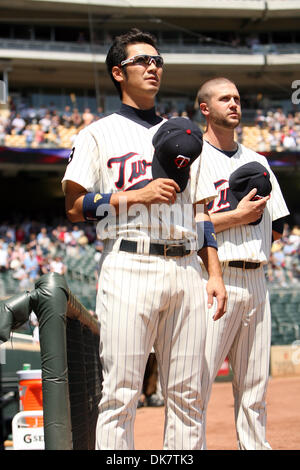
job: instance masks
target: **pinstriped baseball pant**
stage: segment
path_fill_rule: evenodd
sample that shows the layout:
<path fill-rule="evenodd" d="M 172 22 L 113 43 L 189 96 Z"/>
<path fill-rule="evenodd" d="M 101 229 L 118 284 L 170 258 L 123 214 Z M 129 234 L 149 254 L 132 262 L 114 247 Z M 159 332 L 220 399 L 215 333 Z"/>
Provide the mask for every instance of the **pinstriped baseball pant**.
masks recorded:
<path fill-rule="evenodd" d="M 271 328 L 270 307 L 264 272 L 262 268 L 245 270 L 240 268 L 228 267 L 223 267 L 223 277 L 228 295 L 227 313 L 215 323 L 212 319 L 213 312 L 208 312 L 206 348 L 202 380 L 203 393 L 205 397 L 205 409 L 207 407 L 212 385 L 219 370 L 224 360 L 228 357 L 233 373 L 233 380 L 232 384 L 234 399 L 235 418 L 238 446 L 239 450 L 267 450 L 272 449 L 266 439 L 266 394 L 269 375 L 269 365 L 271 334 Z M 204 279 L 207 275 L 203 273 Z"/>
<path fill-rule="evenodd" d="M 103 394 L 99 406 L 99 414 L 96 433 L 96 449 L 125 450 L 134 449 L 134 426 L 137 404 L 141 392 L 147 359 L 153 345 L 158 360 L 162 390 L 165 400 L 165 411 L 164 449 L 202 449 L 202 410 L 203 406 L 200 380 L 204 354 L 205 336 L 205 313 L 203 303 L 203 289 L 201 268 L 197 256 L 194 254 L 180 258 L 167 258 L 120 252 L 112 252 L 103 256 L 97 298 L 97 312 L 100 323 L 100 357 L 103 368 Z"/>

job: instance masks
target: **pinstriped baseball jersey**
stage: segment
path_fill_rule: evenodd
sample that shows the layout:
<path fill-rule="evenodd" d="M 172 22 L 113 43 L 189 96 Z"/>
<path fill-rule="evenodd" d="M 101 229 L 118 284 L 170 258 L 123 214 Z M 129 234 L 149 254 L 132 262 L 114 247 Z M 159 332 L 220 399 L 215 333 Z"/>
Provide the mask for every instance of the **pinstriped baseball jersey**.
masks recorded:
<path fill-rule="evenodd" d="M 242 260 L 256 262 L 267 263 L 268 261 L 271 248 L 272 232 L 272 221 L 288 215 L 289 213 L 276 178 L 269 165 L 266 158 L 238 143 L 238 150 L 230 158 L 204 140 L 201 162 L 194 162 L 202 167 L 199 176 L 200 186 L 205 189 L 212 181 L 218 192 L 218 196 L 208 205 L 209 213 L 215 213 L 226 210 L 230 210 L 230 204 L 227 200 L 227 193 L 229 186 L 228 182 L 230 174 L 240 166 L 251 161 L 257 161 L 266 167 L 270 173 L 270 179 L 272 186 L 271 196 L 264 211 L 262 221 L 257 225 L 245 225 L 234 227 L 217 234 L 218 248 L 218 253 L 220 261 L 233 260 Z"/>
<path fill-rule="evenodd" d="M 202 383 L 205 398 L 204 411 L 205 416 L 211 389 L 216 376 L 224 360 L 228 356 L 233 373 L 233 386 L 235 421 L 239 449 L 252 450 L 264 450 L 271 449 L 266 437 L 266 394 L 269 371 L 271 324 L 269 299 L 263 265 L 268 262 L 271 247 L 272 233 L 272 222 L 289 214 L 276 178 L 264 157 L 240 144 L 236 152 L 228 156 L 208 143 L 204 141 L 199 179 L 202 185 L 213 182 L 219 194 L 208 206 L 211 214 L 231 209 L 227 197 L 229 175 L 239 167 L 251 161 L 258 161 L 268 169 L 272 186 L 271 196 L 264 211 L 263 219 L 256 225 L 243 225 L 225 230 L 217 234 L 219 261 L 242 260 L 262 263 L 257 269 L 244 269 L 222 265 L 223 279 L 228 294 L 227 313 L 217 323 L 212 320 L 213 311 L 207 311 L 207 331 L 205 353 L 207 367 L 203 370 Z M 203 270 L 203 277 L 207 280 L 207 274 Z"/>
<path fill-rule="evenodd" d="M 146 128 L 122 115 L 115 113 L 94 123 L 81 131 L 76 139 L 70 162 L 67 167 L 63 180 L 63 184 L 68 179 L 74 181 L 82 186 L 89 192 L 111 193 L 133 189 L 137 189 L 152 179 L 151 164 L 153 153 L 152 137 L 165 120 L 154 126 Z M 189 240 L 192 249 L 196 249 L 196 234 L 195 225 L 191 204 L 203 199 L 209 200 L 217 195 L 213 185 L 206 185 L 205 192 L 198 183 L 189 181 L 187 188 L 181 193 L 177 194 L 176 202 L 173 206 L 153 205 L 150 212 L 139 211 L 136 213 L 132 207 L 127 218 L 117 218 L 117 224 L 106 221 L 105 232 L 99 233 L 101 239 L 116 238 L 120 235 L 125 238 L 143 237 L 152 241 L 162 239 L 184 239 Z"/>
<path fill-rule="evenodd" d="M 168 206 L 164 208 L 151 207 L 151 213 L 148 220 L 140 219 L 135 215 L 129 216 L 124 221 L 120 216 L 104 237 L 104 250 L 101 260 L 96 309 L 100 324 L 100 356 L 103 367 L 103 389 L 96 434 L 96 449 L 134 449 L 133 426 L 138 399 L 140 395 L 148 356 L 153 346 L 159 363 L 161 384 L 167 409 L 165 426 L 164 449 L 200 449 L 203 443 L 201 402 L 203 402 L 200 380 L 204 354 L 206 325 L 201 267 L 196 252 L 182 257 L 169 257 L 150 255 L 141 250 L 134 253 L 119 251 L 120 238 L 137 240 L 137 246 L 143 248 L 153 242 L 171 239 L 189 241 L 196 246 L 196 226 L 192 212 L 182 219 L 186 206 L 192 210 L 192 203 L 205 198 L 209 201 L 217 192 L 212 184 L 203 192 L 191 171 L 191 178 L 185 190 L 177 196 L 173 217 L 169 217 Z M 153 153 L 152 138 L 163 121 L 147 126 L 128 115 L 122 104 L 122 114 L 115 113 L 96 122 L 82 131 L 76 140 L 72 158 L 67 168 L 63 181 L 72 180 L 84 187 L 87 191 L 107 193 L 138 188 L 152 179 L 151 165 Z M 165 232 L 169 233 L 168 238 L 160 235 Z"/>

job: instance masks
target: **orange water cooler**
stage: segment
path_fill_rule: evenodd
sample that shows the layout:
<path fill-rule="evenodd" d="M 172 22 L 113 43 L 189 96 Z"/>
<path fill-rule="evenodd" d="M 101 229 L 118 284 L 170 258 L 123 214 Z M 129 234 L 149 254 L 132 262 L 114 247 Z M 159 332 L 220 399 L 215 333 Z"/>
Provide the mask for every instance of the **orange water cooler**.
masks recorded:
<path fill-rule="evenodd" d="M 20 407 L 20 411 L 30 411 L 43 410 L 42 387 L 41 370 L 21 370 L 17 372 L 19 380 L 19 389 Z M 26 417 L 26 423 L 28 427 L 43 427 L 43 417 Z"/>

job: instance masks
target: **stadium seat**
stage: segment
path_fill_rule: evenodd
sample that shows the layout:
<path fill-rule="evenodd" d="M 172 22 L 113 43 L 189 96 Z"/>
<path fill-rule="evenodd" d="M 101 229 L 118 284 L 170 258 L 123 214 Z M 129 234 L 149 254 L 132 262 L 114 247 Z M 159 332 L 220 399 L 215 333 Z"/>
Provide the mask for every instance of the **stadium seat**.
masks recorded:
<path fill-rule="evenodd" d="M 5 136 L 5 146 L 12 147 L 25 147 L 26 145 L 26 136 L 24 135 L 9 135 L 9 134 Z"/>

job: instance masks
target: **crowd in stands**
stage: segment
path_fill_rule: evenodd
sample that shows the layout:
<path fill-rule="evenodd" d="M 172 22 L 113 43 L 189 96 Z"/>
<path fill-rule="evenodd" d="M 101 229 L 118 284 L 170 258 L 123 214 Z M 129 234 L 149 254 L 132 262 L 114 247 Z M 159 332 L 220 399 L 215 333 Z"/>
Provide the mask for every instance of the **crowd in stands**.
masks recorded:
<path fill-rule="evenodd" d="M 299 289 L 300 281 L 300 227 L 295 225 L 292 229 L 286 224 L 282 238 L 273 242 L 269 261 L 266 274 L 271 287 L 293 287 L 297 286 Z"/>
<path fill-rule="evenodd" d="M 264 151 L 268 150 L 273 151 L 293 151 L 300 150 L 300 112 L 294 112 L 284 113 L 283 108 L 278 108 L 274 111 L 270 110 L 266 112 L 260 109 L 256 111 L 255 125 L 258 130 L 258 151 Z"/>
<path fill-rule="evenodd" d="M 86 108 L 80 111 L 78 107 L 65 106 L 64 110 L 58 111 L 53 104 L 47 107 L 43 106 L 38 109 L 22 107 L 17 109 L 11 102 L 10 109 L 7 115 L 0 115 L 0 146 L 44 148 L 48 147 L 65 148 L 72 148 L 72 144 L 76 135 L 81 129 L 105 115 L 103 108 L 99 107 L 96 112 L 92 112 L 90 108 Z M 283 108 L 265 110 L 257 109 L 254 121 L 251 125 L 245 124 L 236 129 L 238 141 L 258 151 L 300 151 L 300 111 L 284 112 Z M 179 113 L 175 110 L 168 113 L 162 113 L 163 117 L 179 116 L 193 117 L 190 110 Z"/>
<path fill-rule="evenodd" d="M 37 280 L 41 275 L 53 272 L 66 275 L 68 274 L 68 266 L 67 261 L 70 257 L 75 258 L 84 257 L 87 247 L 92 247 L 95 251 L 94 260 L 96 273 L 98 258 L 103 244 L 97 238 L 94 228 L 87 224 L 84 229 L 77 225 L 60 224 L 52 227 L 30 220 L 26 220 L 19 224 L 15 224 L 5 223 L 0 226 L 0 273 L 9 273 L 16 282 L 20 291 L 31 290 Z M 2 297 L 7 293 L 1 292 Z M 2 285 L 2 290 L 6 287 Z"/>
<path fill-rule="evenodd" d="M 11 104 L 9 112 L 0 114 L 0 145 L 5 146 L 13 146 L 16 142 L 20 147 L 45 148 L 54 147 L 58 148 L 70 147 L 72 143 L 72 137 L 77 134 L 80 129 L 103 116 L 103 109 L 99 107 L 96 113 L 92 113 L 89 108 L 85 108 L 81 113 L 77 107 L 65 106 L 64 110 L 60 112 L 52 105 L 47 107 L 43 106 L 38 109 L 25 107 L 21 109 L 17 109 Z"/>

